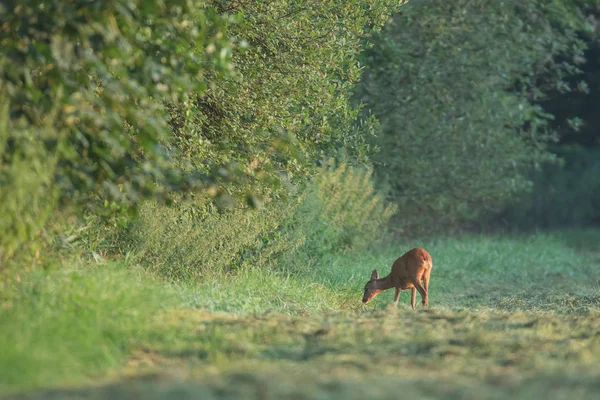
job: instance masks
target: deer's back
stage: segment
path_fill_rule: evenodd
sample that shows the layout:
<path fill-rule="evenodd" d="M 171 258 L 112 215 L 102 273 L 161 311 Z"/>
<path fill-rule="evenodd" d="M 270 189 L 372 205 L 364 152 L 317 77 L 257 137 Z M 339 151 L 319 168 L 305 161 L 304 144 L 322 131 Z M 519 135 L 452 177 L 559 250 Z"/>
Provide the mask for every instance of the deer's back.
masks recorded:
<path fill-rule="evenodd" d="M 432 260 L 430 255 L 425 249 L 419 248 L 413 248 L 397 259 L 392 266 L 392 273 L 395 278 L 403 280 L 409 276 L 420 275 L 432 267 Z"/>

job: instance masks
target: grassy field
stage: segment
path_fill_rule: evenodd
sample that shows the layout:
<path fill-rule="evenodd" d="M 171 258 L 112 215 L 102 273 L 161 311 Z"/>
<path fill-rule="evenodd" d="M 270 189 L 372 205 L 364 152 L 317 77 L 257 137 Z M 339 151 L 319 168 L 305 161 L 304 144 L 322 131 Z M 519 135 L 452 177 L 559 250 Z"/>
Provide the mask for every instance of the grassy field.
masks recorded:
<path fill-rule="evenodd" d="M 131 266 L 116 265 L 84 266 L 25 275 L 0 287 L 0 397 L 23 399 L 234 399 L 308 398 L 317 399 L 467 398 L 480 399 L 549 398 L 553 399 L 598 398 L 600 386 L 600 230 L 588 230 L 514 236 L 445 238 L 390 246 L 371 253 L 326 259 L 309 274 L 293 276 L 249 269 L 230 276 L 201 283 L 165 284 Z M 409 292 L 402 292 L 399 307 L 392 306 L 393 291 L 386 292 L 364 308 L 360 303 L 361 289 L 375 267 L 385 275 L 396 257 L 414 246 L 424 246 L 434 257 L 429 308 L 409 309 Z"/>

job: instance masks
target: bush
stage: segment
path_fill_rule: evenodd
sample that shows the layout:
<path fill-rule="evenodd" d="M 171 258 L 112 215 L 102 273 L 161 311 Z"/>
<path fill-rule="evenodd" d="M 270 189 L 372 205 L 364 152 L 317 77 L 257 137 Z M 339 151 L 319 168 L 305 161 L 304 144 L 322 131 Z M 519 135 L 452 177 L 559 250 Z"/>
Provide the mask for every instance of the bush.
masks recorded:
<path fill-rule="evenodd" d="M 232 42 L 226 35 L 226 26 L 233 21 L 230 17 L 217 15 L 213 8 L 187 1 L 176 2 L 115 0 L 101 1 L 80 0 L 68 1 L 7 0 L 0 3 L 0 41 L 2 48 L 0 59 L 0 91 L 8 102 L 10 119 L 24 119 L 35 129 L 51 122 L 56 130 L 65 134 L 42 142 L 46 151 L 56 153 L 58 163 L 55 173 L 61 200 L 86 204 L 97 194 L 132 207 L 149 195 L 164 195 L 165 189 L 173 190 L 195 184 L 198 177 L 183 173 L 173 164 L 172 155 L 164 146 L 171 135 L 165 108 L 165 102 L 188 101 L 192 95 L 203 92 L 207 85 L 207 70 L 216 75 L 229 72 Z M 214 52 L 205 51 L 205 47 L 213 46 Z"/>
<path fill-rule="evenodd" d="M 306 270 L 319 263 L 328 255 L 363 250 L 386 238 L 389 221 L 395 211 L 395 207 L 386 203 L 381 195 L 376 192 L 372 180 L 372 169 L 355 167 L 343 162 L 336 166 L 331 160 L 318 172 L 308 187 L 295 212 L 288 221 L 284 229 L 289 235 L 302 237 L 302 244 L 294 254 L 290 254 L 284 264 L 292 265 L 294 269 Z"/>
<path fill-rule="evenodd" d="M 45 142 L 47 148 L 59 146 L 59 163 L 56 172 L 61 200 L 77 200 L 85 204 L 96 195 L 134 207 L 149 196 L 166 197 L 172 191 L 202 187 L 235 174 L 275 179 L 282 168 L 292 175 L 310 171 L 315 157 L 326 155 L 339 146 L 349 147 L 365 158 L 364 130 L 355 124 L 359 110 L 348 105 L 348 95 L 360 73 L 356 61 L 365 35 L 382 26 L 388 16 L 400 6 L 394 0 L 381 0 L 371 6 L 357 0 L 348 3 L 308 4 L 300 6 L 294 1 L 266 2 L 89 0 L 59 1 L 8 0 L 0 3 L 0 42 L 3 50 L 0 56 L 0 90 L 9 102 L 11 120 L 23 118 L 36 127 L 54 113 L 53 126 L 65 134 L 60 141 Z M 279 132 L 287 132 L 287 142 Z M 238 188 L 250 185 L 246 180 Z"/>
<path fill-rule="evenodd" d="M 165 108 L 165 102 L 189 101 L 191 95 L 203 92 L 207 85 L 207 71 L 211 70 L 213 82 L 216 75 L 229 73 L 231 48 L 235 45 L 226 34 L 226 26 L 234 21 L 233 17 L 216 15 L 214 9 L 187 1 L 174 2 L 114 0 L 104 1 L 83 0 L 67 1 L 0 1 L 0 91 L 3 97 L 0 118 L 0 228 L 4 234 L 0 246 L 0 266 L 16 254 L 37 246 L 34 241 L 49 214 L 56 210 L 69 210 L 75 205 L 82 209 L 111 214 L 133 209 L 145 198 L 152 197 L 164 200 L 170 193 L 211 184 L 211 178 L 197 172 L 183 169 L 176 161 L 176 151 L 167 148 L 171 133 Z M 108 203 L 117 204 L 117 209 L 104 205 Z M 205 47 L 212 47 L 216 52 L 205 51 Z"/>
<path fill-rule="evenodd" d="M 357 123 L 360 107 L 353 107 L 348 100 L 360 76 L 361 67 L 357 61 L 367 35 L 381 28 L 388 19 L 403 3 L 396 0 L 380 0 L 369 2 L 358 0 L 298 3 L 294 0 L 273 1 L 209 1 L 220 12 L 242 15 L 241 23 L 228 27 L 231 35 L 248 44 L 246 50 L 231 54 L 238 74 L 214 83 L 206 92 L 199 95 L 197 101 L 178 105 L 171 110 L 177 144 L 195 164 L 212 159 L 217 164 L 235 162 L 250 170 L 253 176 L 277 174 L 283 170 L 288 176 L 298 177 L 300 181 L 312 173 L 313 160 L 328 158 L 340 147 L 345 147 L 353 157 L 366 162 L 371 149 L 365 138 L 374 131 L 373 120 L 363 124 Z"/>
<path fill-rule="evenodd" d="M 121 235 L 121 248 L 137 256 L 137 261 L 146 268 L 170 279 L 179 280 L 194 280 L 211 275 L 227 273 L 242 267 L 274 268 L 281 271 L 309 271 L 325 255 L 363 249 L 385 236 L 385 227 L 393 212 L 393 207 L 385 205 L 380 195 L 375 192 L 371 178 L 371 170 L 358 168 L 342 163 L 338 168 L 330 164 L 320 170 L 305 190 L 298 196 L 283 200 L 271 200 L 261 210 L 239 207 L 218 210 L 208 198 L 179 203 L 170 208 L 153 203 L 146 203 L 141 208 L 139 218 L 128 226 Z"/>

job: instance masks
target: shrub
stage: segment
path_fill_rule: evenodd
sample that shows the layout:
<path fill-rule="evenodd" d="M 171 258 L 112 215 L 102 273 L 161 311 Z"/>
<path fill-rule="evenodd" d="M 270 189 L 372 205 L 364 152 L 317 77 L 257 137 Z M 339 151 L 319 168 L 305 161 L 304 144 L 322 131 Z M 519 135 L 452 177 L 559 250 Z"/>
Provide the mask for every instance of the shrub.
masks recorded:
<path fill-rule="evenodd" d="M 191 1 L 177 1 L 173 4 L 160 1 L 139 1 L 119 0 L 97 1 L 82 0 L 68 1 L 7 0 L 0 3 L 0 42 L 2 46 L 0 57 L 0 91 L 8 102 L 10 119 L 24 119 L 36 129 L 49 122 L 64 135 L 42 142 L 47 152 L 56 152 L 59 161 L 55 173 L 62 201 L 79 201 L 89 206 L 90 198 L 99 193 L 106 198 L 132 206 L 150 195 L 164 195 L 165 190 L 197 183 L 196 176 L 182 173 L 172 162 L 172 154 L 163 146 L 171 134 L 164 106 L 169 101 L 189 101 L 192 94 L 201 93 L 207 86 L 207 70 L 214 75 L 228 72 L 232 43 L 225 34 L 227 25 L 232 22 L 230 17 L 217 15 L 213 9 Z M 212 45 L 216 52 L 204 51 Z"/>
<path fill-rule="evenodd" d="M 361 67 L 357 61 L 367 35 L 381 28 L 388 19 L 403 3 L 396 0 L 380 0 L 368 2 L 357 0 L 298 3 L 294 0 L 273 1 L 209 1 L 220 13 L 240 13 L 242 21 L 229 27 L 230 34 L 247 43 L 248 47 L 243 51 L 232 53 L 232 60 L 239 74 L 213 83 L 206 92 L 198 95 L 198 101 L 179 105 L 171 109 L 175 130 L 176 143 L 195 162 L 214 158 L 217 164 L 234 161 L 252 169 L 255 175 L 283 172 L 302 181 L 311 172 L 314 158 L 323 159 L 331 155 L 340 147 L 345 147 L 352 156 L 366 161 L 371 149 L 366 142 L 366 137 L 374 131 L 373 120 L 363 124 L 357 123 L 360 108 L 350 105 L 349 97 L 360 76 Z"/>
<path fill-rule="evenodd" d="M 302 235 L 303 242 L 295 254 L 290 255 L 287 263 L 301 269 L 308 268 L 321 262 L 328 254 L 332 254 L 363 250 L 386 237 L 388 223 L 396 208 L 386 203 L 381 195 L 376 192 L 372 180 L 372 168 L 353 167 L 343 161 L 336 166 L 333 161 L 329 161 L 316 175 L 308 187 L 300 203 L 285 228 L 289 235 Z"/>
<path fill-rule="evenodd" d="M 300 195 L 283 200 L 271 200 L 261 209 L 253 209 L 239 206 L 227 209 L 217 209 L 208 198 L 182 202 L 168 208 L 150 201 L 141 207 L 138 219 L 130 224 L 121 234 L 121 248 L 137 255 L 137 261 L 146 268 L 170 279 L 181 280 L 193 280 L 210 275 L 226 273 L 241 267 L 274 268 L 281 271 L 308 271 L 326 255 L 363 249 L 385 236 L 385 227 L 394 209 L 384 203 L 382 197 L 375 192 L 371 178 L 371 170 L 352 167 L 344 162 L 337 167 L 330 163 L 316 174 L 313 180 Z"/>

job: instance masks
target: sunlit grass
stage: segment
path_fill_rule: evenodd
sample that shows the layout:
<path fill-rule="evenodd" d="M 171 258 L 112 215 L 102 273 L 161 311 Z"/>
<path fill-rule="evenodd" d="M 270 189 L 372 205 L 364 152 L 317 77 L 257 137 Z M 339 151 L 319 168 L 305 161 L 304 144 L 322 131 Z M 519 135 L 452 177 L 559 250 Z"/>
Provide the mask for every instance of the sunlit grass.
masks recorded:
<path fill-rule="evenodd" d="M 314 273 L 314 280 L 344 293 L 347 299 L 360 300 L 360 291 L 373 269 L 378 269 L 382 275 L 389 273 L 391 265 L 396 258 L 413 247 L 424 247 L 433 257 L 433 267 L 430 285 L 430 305 L 457 308 L 479 308 L 543 310 L 558 312 L 581 312 L 591 308 L 600 309 L 600 270 L 595 246 L 599 235 L 598 231 L 577 232 L 579 239 L 570 232 L 543 233 L 519 236 L 499 236 L 469 235 L 465 237 L 423 240 L 395 246 L 390 245 L 378 252 L 335 258 L 323 264 Z M 392 301 L 393 289 L 378 296 L 371 307 L 384 307 Z M 401 302 L 409 303 L 409 292 L 402 292 Z"/>
<path fill-rule="evenodd" d="M 232 276 L 225 278 L 212 278 L 200 284 L 184 284 L 179 287 L 183 305 L 199 309 L 211 311 L 222 311 L 240 313 L 282 312 L 292 314 L 305 313 L 313 313 L 343 309 L 350 305 L 345 302 L 347 290 L 337 290 L 323 283 L 316 282 L 305 276 L 291 276 L 286 274 L 250 268 L 239 272 Z"/>
<path fill-rule="evenodd" d="M 83 398 L 100 399 L 112 390 L 124 399 L 145 397 L 170 400 L 173 390 L 220 399 L 256 395 L 261 389 L 275 397 L 289 395 L 329 398 L 394 398 L 398 387 L 413 395 L 434 398 L 463 398 L 466 393 L 477 393 L 479 398 L 537 398 L 555 393 L 568 398 L 579 393 L 583 398 L 598 389 L 595 384 L 600 374 L 599 321 L 600 310 L 598 230 L 493 237 L 476 235 L 400 243 L 369 252 L 325 257 L 313 270 L 289 274 L 284 264 L 267 271 L 251 266 L 223 276 L 176 284 L 160 281 L 132 266 L 112 265 L 33 273 L 4 285 L 0 300 L 0 380 L 2 392 L 80 385 L 108 378 L 119 381 L 124 376 L 150 375 L 170 382 L 161 389 L 145 380 L 87 389 Z M 392 305 L 393 291 L 385 292 L 364 308 L 360 303 L 361 289 L 373 268 L 386 275 L 394 259 L 416 245 L 427 249 L 433 257 L 429 310 L 410 310 L 408 293 L 403 293 L 398 308 Z M 30 395 L 34 398 L 77 398 L 77 392 L 62 391 Z M 553 392 L 547 389 L 557 380 L 565 383 Z M 381 382 L 377 390 L 367 390 L 371 382 Z"/>
<path fill-rule="evenodd" d="M 29 274 L 22 274 L 20 280 L 4 281 L 0 298 L 0 389 L 26 387 L 33 387 L 83 382 L 89 378 L 103 374 L 109 369 L 119 367 L 132 348 L 147 340 L 149 332 L 156 328 L 155 319 L 159 310 L 177 304 L 174 292 L 146 276 L 140 275 L 119 265 L 106 265 L 95 268 L 79 268 L 48 273 L 40 271 Z"/>

